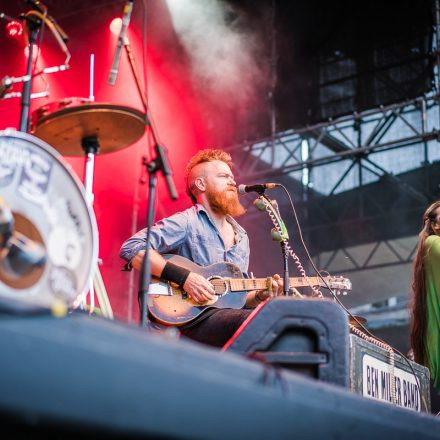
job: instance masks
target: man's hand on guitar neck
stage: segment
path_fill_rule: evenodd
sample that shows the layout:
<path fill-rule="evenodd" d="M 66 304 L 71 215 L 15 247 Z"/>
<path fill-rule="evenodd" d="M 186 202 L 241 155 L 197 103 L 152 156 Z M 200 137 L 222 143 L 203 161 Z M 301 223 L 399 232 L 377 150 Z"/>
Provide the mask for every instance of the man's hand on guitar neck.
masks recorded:
<path fill-rule="evenodd" d="M 193 300 L 201 304 L 207 301 L 214 299 L 215 295 L 215 291 L 211 283 L 204 277 L 194 272 L 190 272 L 190 273 L 183 287 L 183 288 L 190 296 Z M 281 295 L 283 294 L 283 280 L 278 273 L 272 277 L 272 284 L 271 289 L 250 292 L 246 301 L 247 305 L 252 307 L 269 298 Z"/>
<path fill-rule="evenodd" d="M 278 273 L 272 276 L 272 288 L 265 290 L 258 290 L 250 292 L 247 296 L 246 301 L 246 305 L 249 307 L 254 307 L 263 301 L 267 300 L 268 298 L 278 296 L 283 294 L 283 280 Z"/>
<path fill-rule="evenodd" d="M 215 293 L 213 286 L 206 278 L 194 272 L 190 272 L 183 286 L 183 288 L 194 301 L 201 304 L 207 301 L 214 299 Z M 150 257 L 152 275 L 153 275 L 159 279 L 167 262 L 157 251 L 150 249 L 149 253 Z M 132 260 L 132 265 L 134 269 L 141 270 L 143 259 L 145 254 L 145 250 L 142 250 L 136 254 Z"/>

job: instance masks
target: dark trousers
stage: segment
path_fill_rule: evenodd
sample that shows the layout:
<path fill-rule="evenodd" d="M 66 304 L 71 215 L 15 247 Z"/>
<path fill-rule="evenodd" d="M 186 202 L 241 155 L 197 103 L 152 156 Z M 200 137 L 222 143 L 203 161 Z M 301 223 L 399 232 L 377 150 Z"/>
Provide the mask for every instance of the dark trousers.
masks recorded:
<path fill-rule="evenodd" d="M 202 343 L 218 347 L 222 347 L 232 336 L 235 332 L 246 319 L 253 310 L 247 309 L 216 309 L 207 311 L 199 320 L 187 327 L 180 328 L 182 335 Z"/>

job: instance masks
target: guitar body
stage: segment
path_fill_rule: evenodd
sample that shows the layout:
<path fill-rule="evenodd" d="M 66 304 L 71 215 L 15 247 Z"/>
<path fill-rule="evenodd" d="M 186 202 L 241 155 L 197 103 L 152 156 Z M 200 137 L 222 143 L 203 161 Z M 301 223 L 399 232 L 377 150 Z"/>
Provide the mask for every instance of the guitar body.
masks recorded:
<path fill-rule="evenodd" d="M 166 325 L 181 326 L 190 322 L 199 316 L 206 310 L 212 308 L 228 308 L 239 309 L 245 306 L 247 291 L 243 291 L 233 292 L 229 291 L 222 295 L 216 295 L 215 299 L 202 304 L 192 301 L 184 291 L 177 286 L 173 286 L 171 295 L 162 295 L 148 294 L 148 308 L 149 312 L 158 322 Z M 197 273 L 208 279 L 212 277 L 216 279 L 223 277 L 228 278 L 243 278 L 243 274 L 237 266 L 231 263 L 224 262 L 218 263 L 208 266 L 202 267 L 183 257 L 176 255 L 165 255 L 164 258 L 189 270 Z M 152 284 L 160 281 L 153 278 Z"/>

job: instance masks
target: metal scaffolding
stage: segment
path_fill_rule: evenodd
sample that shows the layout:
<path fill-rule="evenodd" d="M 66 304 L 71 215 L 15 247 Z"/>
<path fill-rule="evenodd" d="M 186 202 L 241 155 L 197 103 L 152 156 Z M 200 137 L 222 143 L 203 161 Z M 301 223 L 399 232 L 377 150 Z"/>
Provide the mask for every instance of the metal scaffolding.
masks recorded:
<path fill-rule="evenodd" d="M 383 234 L 366 246 L 364 254 L 355 256 L 351 251 L 351 245 L 341 239 L 341 229 L 350 228 L 355 232 L 362 227 L 373 228 L 390 220 L 390 211 L 396 218 L 403 215 L 418 222 L 421 213 L 432 200 L 439 196 L 439 179 L 435 175 L 440 159 L 440 150 L 438 142 L 440 138 L 440 102 L 439 89 L 440 55 L 438 49 L 440 45 L 440 11 L 439 0 L 435 0 L 436 25 L 434 29 L 433 50 L 436 59 L 434 92 L 418 98 L 349 115 L 317 124 L 275 133 L 268 137 L 232 146 L 226 149 L 233 155 L 241 180 L 251 182 L 292 179 L 292 187 L 298 188 L 303 183 L 299 200 L 303 231 L 312 253 L 320 266 L 330 267 L 339 253 L 344 255 L 345 267 L 335 268 L 343 273 L 397 266 L 408 267 L 414 255 L 416 241 L 409 240 L 407 247 L 400 247 L 396 240 L 405 236 Z M 375 197 L 374 190 L 384 192 L 391 187 L 400 189 L 391 199 Z M 313 235 L 333 237 L 326 249 L 320 248 L 320 237 L 314 243 L 307 239 Z M 386 154 L 378 154 L 394 151 L 403 164 L 399 169 L 396 159 L 383 160 Z M 350 200 L 337 210 L 333 209 L 335 201 Z M 386 249 L 391 257 L 385 262 L 379 250 Z M 308 147 L 306 160 L 302 150 L 305 141 Z M 317 186 L 317 176 L 325 183 Z M 343 194 L 351 193 L 348 199 L 343 199 Z"/>
<path fill-rule="evenodd" d="M 370 110 L 311 126 L 276 133 L 272 136 L 226 148 L 228 151 L 239 156 L 237 167 L 242 175 L 249 179 L 266 179 L 307 169 L 311 171 L 317 167 L 348 159 L 352 161 L 351 165 L 341 176 L 328 195 L 334 194 L 352 168 L 356 165 L 380 176 L 393 174 L 373 161 L 369 156 L 373 152 L 385 151 L 420 144 L 424 145 L 425 162 L 428 163 L 428 142 L 439 138 L 439 128 L 427 128 L 427 111 L 439 110 L 439 95 L 432 95 L 397 104 Z M 384 139 L 397 122 L 402 122 L 410 131 L 409 135 Z M 309 158 L 302 161 L 300 153 L 303 140 L 309 143 Z M 327 155 L 322 148 L 318 154 L 313 154 L 322 146 L 326 147 Z M 357 134 L 357 141 L 353 140 L 351 134 L 354 130 Z M 414 118 L 418 114 L 419 124 L 414 124 Z M 364 129 L 367 123 L 369 127 L 367 134 Z"/>
<path fill-rule="evenodd" d="M 387 218 L 392 211 L 395 215 L 417 215 L 438 195 L 430 171 L 433 161 L 430 154 L 437 158 L 438 143 L 439 129 L 428 122 L 428 112 L 432 121 L 434 112 L 440 112 L 438 94 L 349 116 L 337 120 L 276 134 L 272 137 L 228 149 L 238 159 L 237 164 L 242 179 L 249 181 L 266 181 L 283 176 L 292 176 L 299 185 L 302 171 L 307 169 L 308 183 L 302 187 L 301 208 L 304 236 L 320 233 L 334 236 L 334 228 L 350 228 L 355 231 L 359 224 Z M 411 262 L 415 248 L 415 244 L 409 249 L 399 249 L 393 240 L 385 237 L 374 243 L 373 248 L 360 258 L 354 257 L 347 246 L 334 247 L 325 258 L 319 255 L 323 250 L 313 246 L 311 250 L 321 267 L 329 267 L 338 253 L 342 252 L 346 258 L 347 265 L 336 269 L 345 273 L 370 268 L 378 268 Z M 422 160 L 413 166 L 421 171 L 416 179 L 405 179 L 395 173 L 392 162 L 388 164 L 378 163 L 377 156 L 372 158 L 373 153 L 399 149 L 402 155 L 409 146 L 417 146 Z M 313 176 L 320 172 L 325 174 L 327 165 L 341 162 L 336 180 L 329 185 L 326 192 L 318 192 L 313 184 Z M 366 187 L 371 185 L 371 176 L 379 182 L 384 182 L 401 188 L 399 194 L 391 200 L 379 200 Z M 349 174 L 355 172 L 357 176 L 357 185 L 351 188 L 351 202 L 337 210 L 332 209 L 332 199 L 343 193 L 342 187 Z M 383 246 L 389 249 L 396 259 L 379 263 L 374 260 Z M 309 148 L 307 161 L 301 159 L 301 144 L 307 140 Z M 312 211 L 319 212 L 320 222 L 308 220 Z M 410 205 L 400 206 L 403 198 L 413 201 Z M 393 130 L 399 123 L 401 129 Z M 371 205 L 376 211 L 371 215 Z M 370 182 L 365 181 L 368 172 Z"/>

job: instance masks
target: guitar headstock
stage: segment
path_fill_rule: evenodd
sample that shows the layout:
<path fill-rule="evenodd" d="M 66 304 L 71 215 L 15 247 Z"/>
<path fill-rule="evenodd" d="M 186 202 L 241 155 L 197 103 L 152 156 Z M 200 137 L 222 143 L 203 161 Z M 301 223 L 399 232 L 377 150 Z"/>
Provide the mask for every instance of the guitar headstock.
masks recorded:
<path fill-rule="evenodd" d="M 321 280 L 319 285 L 324 288 L 328 286 L 338 294 L 346 295 L 352 288 L 352 284 L 349 279 L 342 276 L 328 276 L 323 278 L 327 284 L 327 285 Z"/>

